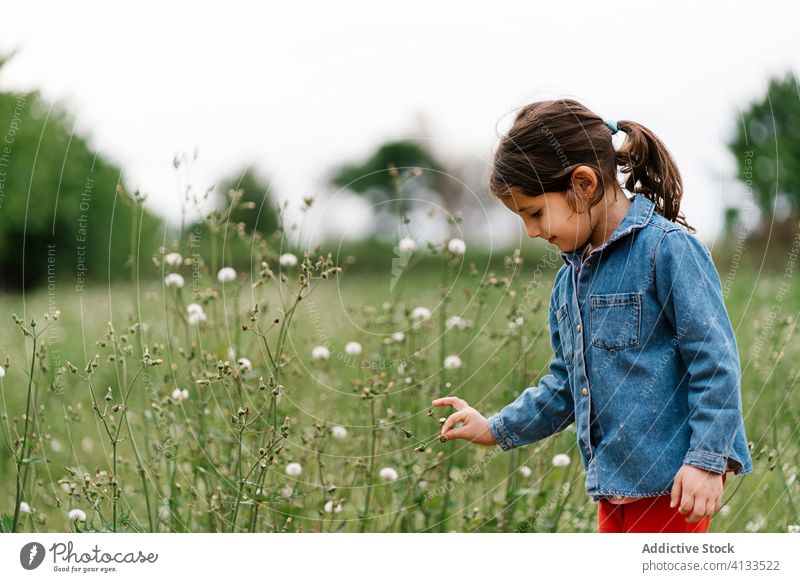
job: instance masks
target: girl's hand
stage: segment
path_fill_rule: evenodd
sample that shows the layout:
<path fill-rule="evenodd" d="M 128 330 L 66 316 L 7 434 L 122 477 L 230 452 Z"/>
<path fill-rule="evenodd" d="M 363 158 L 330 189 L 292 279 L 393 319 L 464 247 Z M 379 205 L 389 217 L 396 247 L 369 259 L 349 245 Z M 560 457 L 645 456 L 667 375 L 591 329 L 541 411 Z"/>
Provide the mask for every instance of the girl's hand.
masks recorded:
<path fill-rule="evenodd" d="M 676 475 L 672 489 L 670 507 L 679 506 L 679 513 L 684 514 L 691 513 L 685 521 L 689 523 L 693 523 L 713 514 L 719 509 L 723 491 L 722 475 L 717 473 L 689 465 L 684 464 Z"/>
<path fill-rule="evenodd" d="M 487 446 L 498 445 L 497 441 L 490 429 L 486 418 L 476 410 L 468 405 L 467 402 L 457 397 L 444 397 L 432 401 L 433 406 L 452 406 L 457 410 L 447 418 L 441 429 L 441 435 L 450 440 L 463 439 L 473 443 Z M 451 428 L 458 422 L 463 422 L 462 426 L 458 428 Z"/>

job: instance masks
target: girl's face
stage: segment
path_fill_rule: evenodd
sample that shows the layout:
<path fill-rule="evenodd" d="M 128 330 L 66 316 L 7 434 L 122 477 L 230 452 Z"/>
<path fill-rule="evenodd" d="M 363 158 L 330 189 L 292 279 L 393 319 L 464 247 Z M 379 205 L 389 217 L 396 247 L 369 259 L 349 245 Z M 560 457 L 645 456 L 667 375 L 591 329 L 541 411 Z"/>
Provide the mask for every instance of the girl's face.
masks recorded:
<path fill-rule="evenodd" d="M 541 238 L 557 246 L 561 252 L 569 252 L 582 247 L 589 239 L 593 229 L 587 212 L 575 212 L 569 207 L 564 192 L 549 192 L 536 196 L 527 196 L 512 188 L 509 192 L 510 196 L 501 198 L 505 206 L 521 216 L 526 228 L 528 236 L 532 238 Z"/>

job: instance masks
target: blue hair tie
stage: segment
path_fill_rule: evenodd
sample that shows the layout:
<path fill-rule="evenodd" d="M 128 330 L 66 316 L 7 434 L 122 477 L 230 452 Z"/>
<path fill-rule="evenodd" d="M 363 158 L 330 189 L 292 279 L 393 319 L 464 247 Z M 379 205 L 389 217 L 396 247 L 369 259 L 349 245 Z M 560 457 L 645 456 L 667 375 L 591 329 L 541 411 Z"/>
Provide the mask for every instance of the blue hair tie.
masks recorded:
<path fill-rule="evenodd" d="M 603 122 L 611 131 L 612 135 L 616 134 L 619 130 L 619 129 L 618 125 L 616 121 L 608 120 L 603 120 Z"/>

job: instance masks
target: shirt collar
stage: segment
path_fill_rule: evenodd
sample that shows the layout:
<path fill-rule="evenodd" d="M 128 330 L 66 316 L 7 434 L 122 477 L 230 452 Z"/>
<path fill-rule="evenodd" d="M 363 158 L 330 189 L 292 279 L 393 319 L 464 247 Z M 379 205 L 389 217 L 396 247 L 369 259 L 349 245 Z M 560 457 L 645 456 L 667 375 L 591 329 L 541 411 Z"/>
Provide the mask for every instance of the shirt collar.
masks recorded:
<path fill-rule="evenodd" d="M 631 199 L 632 203 L 627 213 L 610 237 L 599 246 L 590 252 L 589 256 L 603 249 L 616 240 L 625 236 L 636 229 L 641 228 L 649 222 L 655 207 L 653 202 L 640 193 L 636 193 Z M 576 265 L 581 263 L 583 253 L 588 241 L 582 247 L 560 254 L 566 264 Z"/>

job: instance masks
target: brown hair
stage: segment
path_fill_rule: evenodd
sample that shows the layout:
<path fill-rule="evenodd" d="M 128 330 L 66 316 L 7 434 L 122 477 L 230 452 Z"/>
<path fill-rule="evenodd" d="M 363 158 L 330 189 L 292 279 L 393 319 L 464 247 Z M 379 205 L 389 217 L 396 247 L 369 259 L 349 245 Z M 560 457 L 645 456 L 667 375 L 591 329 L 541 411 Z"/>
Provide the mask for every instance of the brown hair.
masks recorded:
<path fill-rule="evenodd" d="M 519 110 L 512 126 L 499 142 L 487 174 L 487 188 L 498 198 L 509 196 L 509 189 L 513 188 L 528 196 L 537 196 L 547 192 L 566 192 L 568 205 L 576 212 L 576 198 L 571 185 L 571 172 L 580 165 L 592 167 L 598 176 L 601 187 L 589 203 L 589 210 L 601 201 L 605 193 L 607 183 L 613 184 L 617 179 L 617 170 L 628 176 L 624 181 L 624 188 L 634 194 L 640 193 L 653 202 L 658 213 L 695 233 L 695 229 L 686 222 L 680 207 L 683 190 L 682 180 L 676 164 L 666 147 L 651 130 L 633 121 L 623 120 L 617 122 L 618 128 L 628 134 L 619 151 L 615 150 L 611 137 L 611 130 L 600 117 L 575 100 L 563 99 L 531 103 Z"/>

